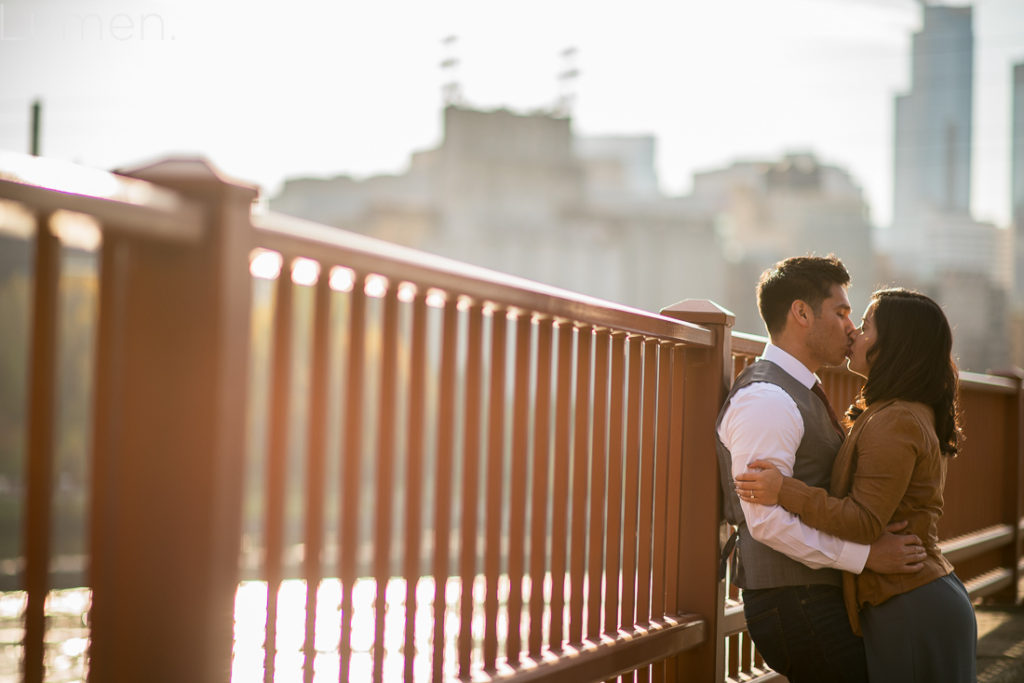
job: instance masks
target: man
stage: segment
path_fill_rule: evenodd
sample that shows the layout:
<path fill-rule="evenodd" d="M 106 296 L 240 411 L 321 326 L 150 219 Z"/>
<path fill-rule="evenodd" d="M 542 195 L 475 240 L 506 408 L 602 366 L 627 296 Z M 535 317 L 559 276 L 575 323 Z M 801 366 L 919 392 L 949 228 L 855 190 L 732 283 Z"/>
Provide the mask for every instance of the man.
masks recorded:
<path fill-rule="evenodd" d="M 823 394 L 814 392 L 820 367 L 842 364 L 848 352 L 853 326 L 846 289 L 851 279 L 841 261 L 833 257 L 795 257 L 782 261 L 763 273 L 758 286 L 758 306 L 771 340 L 761 358 L 738 376 L 718 418 L 717 445 L 726 519 L 738 525 L 734 582 L 743 589 L 744 608 L 749 634 L 767 663 L 794 683 L 868 681 L 862 639 L 852 633 L 843 602 L 840 570 L 860 573 L 865 567 L 885 573 L 911 573 L 920 569 L 925 550 L 916 536 L 887 534 L 870 546 L 847 542 L 804 525 L 797 517 L 778 506 L 758 506 L 737 498 L 732 478 L 747 469 L 747 463 L 758 458 L 771 460 L 784 472 L 813 486 L 828 487 L 833 461 L 845 436 Z"/>

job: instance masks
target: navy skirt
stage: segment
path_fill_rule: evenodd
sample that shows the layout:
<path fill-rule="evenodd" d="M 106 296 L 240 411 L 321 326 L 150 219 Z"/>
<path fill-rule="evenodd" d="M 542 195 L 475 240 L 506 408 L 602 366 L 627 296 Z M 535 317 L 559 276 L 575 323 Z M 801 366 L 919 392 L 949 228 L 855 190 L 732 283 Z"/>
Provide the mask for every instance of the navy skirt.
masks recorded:
<path fill-rule="evenodd" d="M 909 592 L 897 595 L 879 605 L 868 605 L 861 610 L 860 617 L 868 664 L 869 678 L 872 683 L 932 683 L 938 681 L 953 683 L 975 683 L 976 677 L 977 624 L 974 610 L 965 588 L 955 574 L 951 573 Z"/>

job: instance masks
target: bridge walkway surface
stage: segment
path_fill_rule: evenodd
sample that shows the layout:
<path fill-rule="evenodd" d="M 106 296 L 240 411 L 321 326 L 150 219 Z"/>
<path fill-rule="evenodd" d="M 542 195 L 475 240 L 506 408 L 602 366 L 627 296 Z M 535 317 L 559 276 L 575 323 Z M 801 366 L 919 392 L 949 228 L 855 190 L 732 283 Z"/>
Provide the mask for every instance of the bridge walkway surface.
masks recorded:
<path fill-rule="evenodd" d="M 978 627 L 978 683 L 1024 683 L 1024 606 L 983 605 L 976 608 Z"/>

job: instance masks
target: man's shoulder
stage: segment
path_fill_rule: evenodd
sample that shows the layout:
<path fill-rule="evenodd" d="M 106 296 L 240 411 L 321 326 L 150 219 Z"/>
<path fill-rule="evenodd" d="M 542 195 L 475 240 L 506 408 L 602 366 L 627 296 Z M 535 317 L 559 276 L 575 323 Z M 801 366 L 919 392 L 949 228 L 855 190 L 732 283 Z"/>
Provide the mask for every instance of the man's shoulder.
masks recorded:
<path fill-rule="evenodd" d="M 790 404 L 796 404 L 791 395 L 784 389 L 773 382 L 757 381 L 740 387 L 732 396 L 731 403 L 737 407 L 741 405 L 749 405 L 756 402 L 760 403 L 766 401 L 773 403 Z"/>
<path fill-rule="evenodd" d="M 770 360 L 760 359 L 742 371 L 735 381 L 730 396 L 720 412 L 720 418 L 735 421 L 741 415 L 757 414 L 757 423 L 792 417 L 793 413 L 799 414 L 799 408 L 791 392 L 797 390 L 796 386 L 787 387 L 788 382 L 797 382 L 784 370 Z"/>
<path fill-rule="evenodd" d="M 723 418 L 728 412 L 728 417 L 734 421 L 743 416 L 756 419 L 757 423 L 771 422 L 775 420 L 791 417 L 795 413 L 799 413 L 798 407 L 790 394 L 777 384 L 766 381 L 756 381 L 747 384 L 734 392 L 727 404 L 722 409 Z"/>
<path fill-rule="evenodd" d="M 782 367 L 770 360 L 762 358 L 744 369 L 737 377 L 734 384 L 742 388 L 753 383 L 766 383 L 778 386 L 788 391 L 793 391 L 802 388 L 807 389 L 800 382 Z"/>

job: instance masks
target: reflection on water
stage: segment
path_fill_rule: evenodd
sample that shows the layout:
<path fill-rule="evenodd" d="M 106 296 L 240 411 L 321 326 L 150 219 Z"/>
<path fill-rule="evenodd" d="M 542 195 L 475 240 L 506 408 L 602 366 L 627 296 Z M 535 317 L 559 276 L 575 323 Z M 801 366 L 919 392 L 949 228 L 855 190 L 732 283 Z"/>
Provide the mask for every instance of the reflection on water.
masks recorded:
<path fill-rule="evenodd" d="M 86 660 L 89 638 L 87 619 L 91 593 L 86 587 L 72 589 L 51 591 L 46 601 L 45 610 L 47 627 L 44 652 L 45 680 L 54 683 L 79 683 L 85 681 L 87 670 Z M 21 661 L 23 650 L 21 643 L 24 633 L 24 616 L 27 603 L 27 593 L 23 591 L 0 592 L 0 683 L 19 683 L 21 679 Z"/>
<path fill-rule="evenodd" d="M 232 683 L 263 681 L 266 582 L 243 582 L 236 593 L 234 650 Z M 278 595 L 277 634 L 277 651 L 275 659 L 275 683 L 301 683 L 302 677 L 305 618 L 305 583 L 301 580 L 283 581 Z M 336 579 L 324 579 L 318 590 L 314 637 L 315 649 L 314 682 L 338 681 L 339 673 L 339 644 L 341 623 L 341 583 Z M 372 679 L 376 586 L 373 579 L 358 579 L 351 590 L 353 605 L 349 680 L 362 682 Z M 389 580 L 385 594 L 383 681 L 402 680 L 405 660 L 406 581 L 400 578 Z M 414 681 L 430 681 L 432 667 L 434 616 L 433 605 L 435 587 L 433 577 L 422 577 L 416 585 L 414 614 L 412 668 Z M 447 579 L 444 627 L 444 677 L 453 679 L 457 673 L 457 646 L 460 624 L 461 582 L 459 576 Z M 472 665 L 476 670 L 482 666 L 481 645 L 485 626 L 483 609 L 486 583 L 483 576 L 477 576 L 472 591 L 474 606 L 471 627 L 474 643 Z M 507 600 L 509 591 L 509 580 L 503 575 L 498 582 L 499 611 L 496 626 L 500 658 L 504 653 L 501 646 L 508 634 Z M 521 624 L 527 625 L 530 580 L 524 577 L 524 609 Z"/>
<path fill-rule="evenodd" d="M 46 605 L 47 623 L 45 659 L 47 681 L 55 683 L 85 682 L 89 639 L 87 617 L 92 592 L 85 587 L 51 592 Z M 263 681 L 267 583 L 258 581 L 242 582 L 236 591 L 232 683 L 258 683 Z M 274 679 L 276 683 L 301 683 L 303 677 L 305 614 L 305 581 L 287 580 L 281 583 L 277 606 L 277 648 Z M 336 579 L 324 579 L 318 588 L 314 638 L 315 647 L 314 682 L 338 681 L 341 616 L 341 583 Z M 351 640 L 350 681 L 367 681 L 372 679 L 376 586 L 373 579 L 358 579 L 352 589 L 353 606 Z M 24 615 L 27 599 L 25 591 L 0 592 L 0 683 L 20 683 Z M 389 581 L 385 593 L 385 608 L 383 680 L 402 680 L 405 658 L 406 582 L 398 577 Z M 413 680 L 429 681 L 432 669 L 434 580 L 423 576 L 416 585 L 413 639 Z M 457 672 L 457 644 L 460 622 L 461 581 L 457 576 L 447 579 L 444 631 L 444 677 L 453 679 Z M 482 666 L 480 645 L 483 637 L 485 580 L 479 575 L 473 585 L 473 669 Z M 496 629 L 499 644 L 506 640 L 508 625 L 506 603 L 509 586 L 507 577 L 500 578 L 498 588 L 500 607 Z M 524 627 L 528 620 L 529 578 L 524 580 Z"/>
<path fill-rule="evenodd" d="M 236 595 L 234 651 L 232 681 L 238 683 L 263 680 L 265 609 L 267 588 L 265 582 L 246 582 L 241 585 Z M 302 682 L 305 617 L 305 583 L 299 579 L 282 582 L 278 597 L 276 670 L 275 681 L 279 683 Z M 339 669 L 338 645 L 341 625 L 341 583 L 336 579 L 325 579 L 318 589 L 314 639 L 316 652 L 314 664 L 314 681 L 337 681 Z M 368 681 L 372 677 L 376 587 L 372 579 L 361 579 L 354 584 L 351 640 L 350 681 Z M 405 580 L 395 579 L 389 582 L 386 591 L 383 680 L 400 680 L 404 674 Z M 432 602 L 434 587 L 432 579 L 423 579 L 417 584 L 413 667 L 415 680 L 426 680 L 430 678 L 433 622 Z M 449 579 L 445 625 L 446 637 L 446 664 L 455 660 L 454 644 L 458 633 L 459 580 Z"/>

